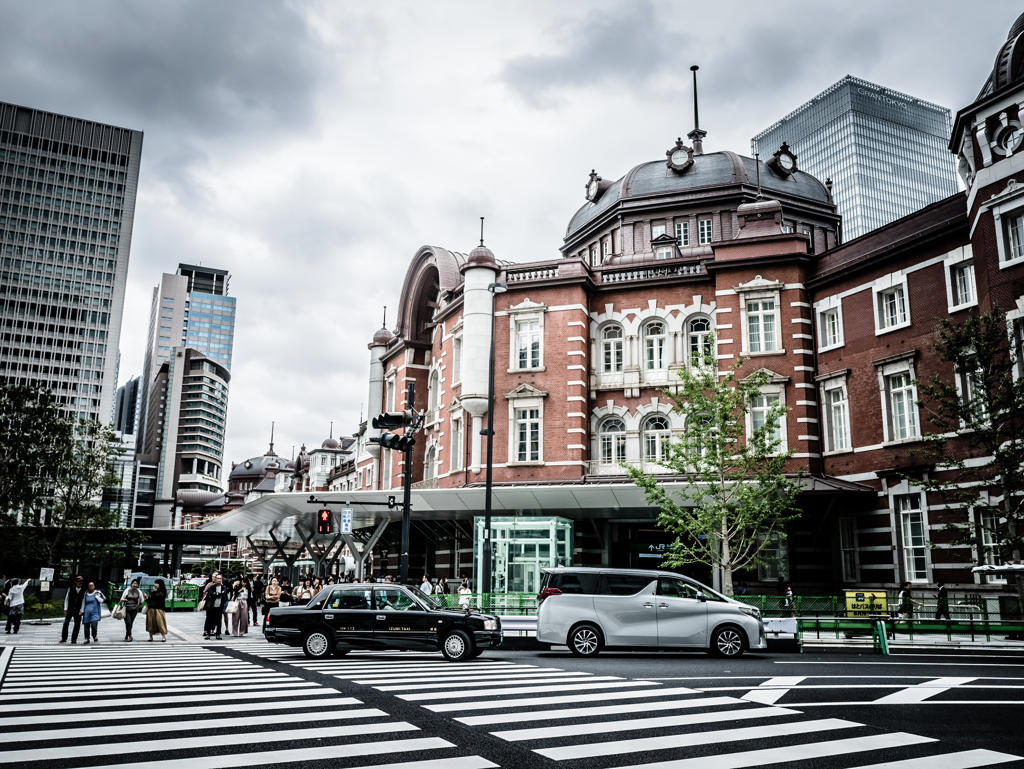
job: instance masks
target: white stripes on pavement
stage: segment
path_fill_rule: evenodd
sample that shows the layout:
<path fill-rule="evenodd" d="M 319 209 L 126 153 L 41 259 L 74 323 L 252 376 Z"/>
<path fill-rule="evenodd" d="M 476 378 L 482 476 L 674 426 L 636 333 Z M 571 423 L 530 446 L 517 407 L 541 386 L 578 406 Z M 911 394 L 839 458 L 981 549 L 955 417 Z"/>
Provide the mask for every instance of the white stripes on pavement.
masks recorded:
<path fill-rule="evenodd" d="M 436 712 L 467 711 L 474 710 L 497 709 L 516 707 L 532 707 L 549 704 L 564 704 L 582 702 L 609 701 L 636 698 L 647 698 L 685 694 L 700 694 L 696 690 L 685 688 L 672 688 L 668 689 L 657 689 L 628 692 L 608 692 L 554 696 L 535 698 L 536 697 L 506 700 L 498 700 L 490 699 L 472 702 L 454 703 L 445 703 L 434 705 L 425 705 L 426 709 Z"/>
<path fill-rule="evenodd" d="M 854 769 L 971 769 L 1019 760 L 1020 757 L 982 749 L 978 749 L 949 754 L 929 756 L 862 766 Z"/>
<path fill-rule="evenodd" d="M 175 732 L 252 726 L 254 716 L 248 715 L 243 717 L 231 718 L 208 718 L 200 720 L 178 721 L 166 721 L 160 725 L 161 735 Z M 360 708 L 339 711 L 319 712 L 314 719 L 318 723 L 366 718 L 387 717 L 387 713 L 378 709 L 370 708 Z M 16 742 L 48 741 L 53 739 L 54 733 L 52 729 L 32 731 L 6 731 L 3 736 L 4 745 Z M 60 735 L 61 740 L 94 737 L 97 732 L 96 726 L 62 729 Z M 169 715 L 183 715 L 179 711 Z M 203 713 L 208 714 L 209 710 L 204 708 Z M 293 702 L 289 707 L 297 707 Z"/>
<path fill-rule="evenodd" d="M 679 700 L 670 699 L 653 702 L 630 703 L 617 705 L 589 707 L 580 707 L 551 710 L 536 710 L 520 711 L 490 715 L 461 717 L 454 720 L 471 726 L 536 721 L 580 718 L 641 712 L 650 712 L 727 705 L 744 704 L 742 700 L 729 697 L 699 697 Z"/>
<path fill-rule="evenodd" d="M 529 685 L 539 683 L 574 683 L 591 681 L 614 680 L 623 680 L 619 676 L 606 676 L 598 677 L 591 674 L 571 673 L 557 673 L 546 676 L 526 678 L 498 679 L 488 678 L 477 682 L 481 684 L 496 684 L 504 686 Z M 462 680 L 457 682 L 435 683 L 426 684 L 420 683 L 395 684 L 373 687 L 380 691 L 394 691 L 435 690 L 457 688 L 463 688 L 475 682 Z"/>
<path fill-rule="evenodd" d="M 608 734 L 616 732 L 652 729 L 669 729 L 687 725 L 724 722 L 750 719 L 777 718 L 789 715 L 800 715 L 799 711 L 774 707 L 764 707 L 702 713 L 649 718 L 599 722 L 492 732 L 493 735 L 508 741 L 518 741 L 569 737 L 587 734 Z"/>
<path fill-rule="evenodd" d="M 822 757 L 909 746 L 938 741 L 934 739 L 906 733 L 890 733 L 880 735 L 843 739 L 827 742 L 819 742 L 685 759 L 681 759 L 621 767 L 618 769 L 744 769 L 750 767 L 805 760 L 816 760 Z"/>
<path fill-rule="evenodd" d="M 877 700 L 878 704 L 891 704 L 918 703 L 944 692 L 954 687 L 961 686 L 977 679 L 974 678 L 946 677 L 940 678 L 898 691 Z"/>
<path fill-rule="evenodd" d="M 199 693 L 209 693 L 212 687 L 204 680 L 202 685 L 183 687 L 178 685 L 172 689 L 166 686 L 157 688 L 141 689 L 129 693 L 134 696 L 149 694 L 161 695 L 172 691 L 178 693 L 188 692 Z M 0 706 L 19 702 L 46 699 L 63 696 L 59 693 L 25 694 L 14 693 L 10 694 L 0 694 Z M 277 688 L 320 687 L 319 683 L 296 680 L 288 680 L 282 682 L 260 683 L 261 691 L 268 692 Z M 216 691 L 220 693 L 230 692 L 232 697 L 236 696 L 235 689 L 250 690 L 254 684 L 247 682 L 234 684 L 227 684 L 216 687 Z M 93 703 L 104 703 L 103 697 L 112 696 L 116 697 L 123 692 L 118 686 L 113 691 L 105 692 L 90 692 L 89 696 Z"/>
<path fill-rule="evenodd" d="M 728 742 L 771 738 L 858 727 L 863 726 L 855 722 L 832 718 L 763 726 L 659 736 L 628 740 L 622 740 L 540 749 L 534 752 L 557 761 L 590 758 L 636 752 L 691 747 L 697 745 L 715 745 Z"/>
<path fill-rule="evenodd" d="M 481 688 L 462 691 L 398 695 L 401 699 L 409 701 L 417 701 L 441 699 L 449 699 L 486 696 L 493 697 L 506 694 L 515 694 L 566 691 L 578 691 L 592 689 L 601 689 L 638 686 L 657 686 L 656 682 L 634 681 L 611 680 L 606 682 L 590 683 L 598 678 L 589 678 L 587 683 L 538 686 L 526 686 L 519 688 Z M 497 707 L 504 707 L 500 703 Z M 604 678 L 616 678 L 614 677 L 600 677 Z"/>
<path fill-rule="evenodd" d="M 139 681 L 133 676 L 129 676 L 127 680 L 132 682 L 116 683 L 83 682 L 72 678 L 73 682 L 55 686 L 43 686 L 36 682 L 28 684 L 4 684 L 3 694 L 23 694 L 39 692 L 48 692 L 52 694 L 59 694 L 63 692 L 92 693 L 101 693 L 107 690 L 122 691 L 160 685 L 167 690 L 176 689 L 176 685 L 196 681 L 195 676 L 167 678 Z M 269 673 L 265 674 L 250 674 L 229 677 L 211 676 L 202 679 L 205 684 L 216 686 L 231 684 L 245 684 L 252 685 L 289 679 L 294 680 L 294 678 L 283 673 Z M 110 681 L 109 677 L 105 680 Z"/>
<path fill-rule="evenodd" d="M 99 703 L 104 707 L 138 707 L 154 701 L 152 699 L 140 697 L 104 700 L 100 703 L 90 700 L 79 700 L 67 702 L 52 702 L 38 703 L 34 708 L 49 711 L 56 710 L 95 709 Z M 303 698 L 336 694 L 336 690 L 321 688 L 308 688 L 304 689 L 245 691 L 230 694 L 234 700 L 265 699 L 290 697 Z M 180 703 L 189 703 L 196 707 L 196 696 L 191 694 L 181 696 L 161 697 L 157 704 Z M 159 694 L 165 694 L 167 690 L 160 690 Z M 308 684 L 312 687 L 319 686 L 316 684 Z M 237 703 L 235 707 L 244 707 Z M 92 718 L 92 712 L 87 717 Z"/>

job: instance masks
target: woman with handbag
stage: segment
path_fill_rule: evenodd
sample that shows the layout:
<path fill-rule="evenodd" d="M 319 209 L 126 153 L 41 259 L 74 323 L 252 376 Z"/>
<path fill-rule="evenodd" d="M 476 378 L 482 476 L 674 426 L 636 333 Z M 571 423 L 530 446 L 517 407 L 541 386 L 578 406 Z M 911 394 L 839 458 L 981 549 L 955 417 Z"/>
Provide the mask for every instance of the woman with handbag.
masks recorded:
<path fill-rule="evenodd" d="M 15 635 L 19 633 L 21 620 L 24 610 L 24 592 L 28 585 L 28 581 L 20 581 L 17 579 L 13 579 L 4 600 L 7 616 L 6 629 L 5 633 L 10 634 L 13 625 Z"/>
<path fill-rule="evenodd" d="M 90 635 L 93 642 L 98 642 L 98 625 L 101 619 L 102 604 L 105 600 L 103 593 L 97 589 L 94 583 L 90 582 L 87 587 L 80 612 L 85 630 L 85 645 L 90 644 Z"/>
<path fill-rule="evenodd" d="M 145 621 L 150 643 L 154 640 L 154 635 L 158 633 L 162 636 L 162 641 L 166 642 L 167 629 L 165 612 L 166 606 L 167 589 L 163 580 L 157 579 L 153 590 L 146 600 Z"/>
<path fill-rule="evenodd" d="M 264 594 L 264 624 L 265 626 L 271 609 L 278 607 L 282 591 L 277 577 L 273 577 Z"/>
<path fill-rule="evenodd" d="M 126 632 L 124 641 L 128 642 L 133 641 L 132 631 L 134 622 L 144 600 L 144 596 L 139 588 L 139 579 L 133 579 L 127 589 L 123 592 L 120 603 L 123 610 L 123 619 L 125 623 Z"/>
<path fill-rule="evenodd" d="M 235 603 L 234 611 L 231 616 L 232 628 L 232 635 L 236 637 L 240 637 L 248 633 L 248 602 L 251 592 L 249 583 L 247 577 L 239 577 L 241 578 L 233 584 L 233 598 L 232 603 Z"/>

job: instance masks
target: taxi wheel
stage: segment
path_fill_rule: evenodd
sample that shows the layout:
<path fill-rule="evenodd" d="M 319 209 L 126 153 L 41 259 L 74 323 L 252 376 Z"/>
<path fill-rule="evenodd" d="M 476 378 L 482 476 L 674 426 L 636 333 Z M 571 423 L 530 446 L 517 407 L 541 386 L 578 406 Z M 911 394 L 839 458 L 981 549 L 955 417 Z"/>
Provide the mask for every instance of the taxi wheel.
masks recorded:
<path fill-rule="evenodd" d="M 744 645 L 742 632 L 738 628 L 731 626 L 726 626 L 716 630 L 712 637 L 710 651 L 713 656 L 724 658 L 736 658 L 742 655 Z"/>
<path fill-rule="evenodd" d="M 303 641 L 303 651 L 306 657 L 312 659 L 325 659 L 331 655 L 333 643 L 325 630 L 317 629 L 306 634 Z"/>
<path fill-rule="evenodd" d="M 446 636 L 441 646 L 441 650 L 444 657 L 449 661 L 456 662 L 460 662 L 470 658 L 473 653 L 473 645 L 468 635 L 462 631 L 458 630 L 454 630 Z"/>
<path fill-rule="evenodd" d="M 599 653 L 603 645 L 599 631 L 593 625 L 581 625 L 572 631 L 569 636 L 567 643 L 569 649 L 574 656 L 589 657 L 594 656 Z"/>

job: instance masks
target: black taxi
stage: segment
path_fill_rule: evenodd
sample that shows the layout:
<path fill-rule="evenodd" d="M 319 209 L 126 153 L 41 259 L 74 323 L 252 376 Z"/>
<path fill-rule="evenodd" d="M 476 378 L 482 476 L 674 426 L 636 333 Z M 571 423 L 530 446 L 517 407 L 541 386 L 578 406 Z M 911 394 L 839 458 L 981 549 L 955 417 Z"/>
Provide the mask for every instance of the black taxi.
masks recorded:
<path fill-rule="evenodd" d="M 398 585 L 357 583 L 324 587 L 307 605 L 272 608 L 263 629 L 268 642 L 301 647 L 307 657 L 318 659 L 346 654 L 353 649 L 440 650 L 448 661 L 463 661 L 480 655 L 484 649 L 497 647 L 502 639 L 500 619 L 496 616 L 444 608 L 430 596 Z"/>

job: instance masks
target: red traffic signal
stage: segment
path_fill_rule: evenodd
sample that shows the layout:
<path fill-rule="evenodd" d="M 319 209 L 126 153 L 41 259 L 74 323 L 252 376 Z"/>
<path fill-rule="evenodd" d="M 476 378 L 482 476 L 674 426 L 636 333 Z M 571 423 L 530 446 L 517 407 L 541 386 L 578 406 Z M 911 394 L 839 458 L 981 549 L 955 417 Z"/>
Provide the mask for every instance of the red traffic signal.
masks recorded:
<path fill-rule="evenodd" d="M 319 511 L 318 516 L 318 534 L 331 534 L 331 511 L 325 508 Z"/>

